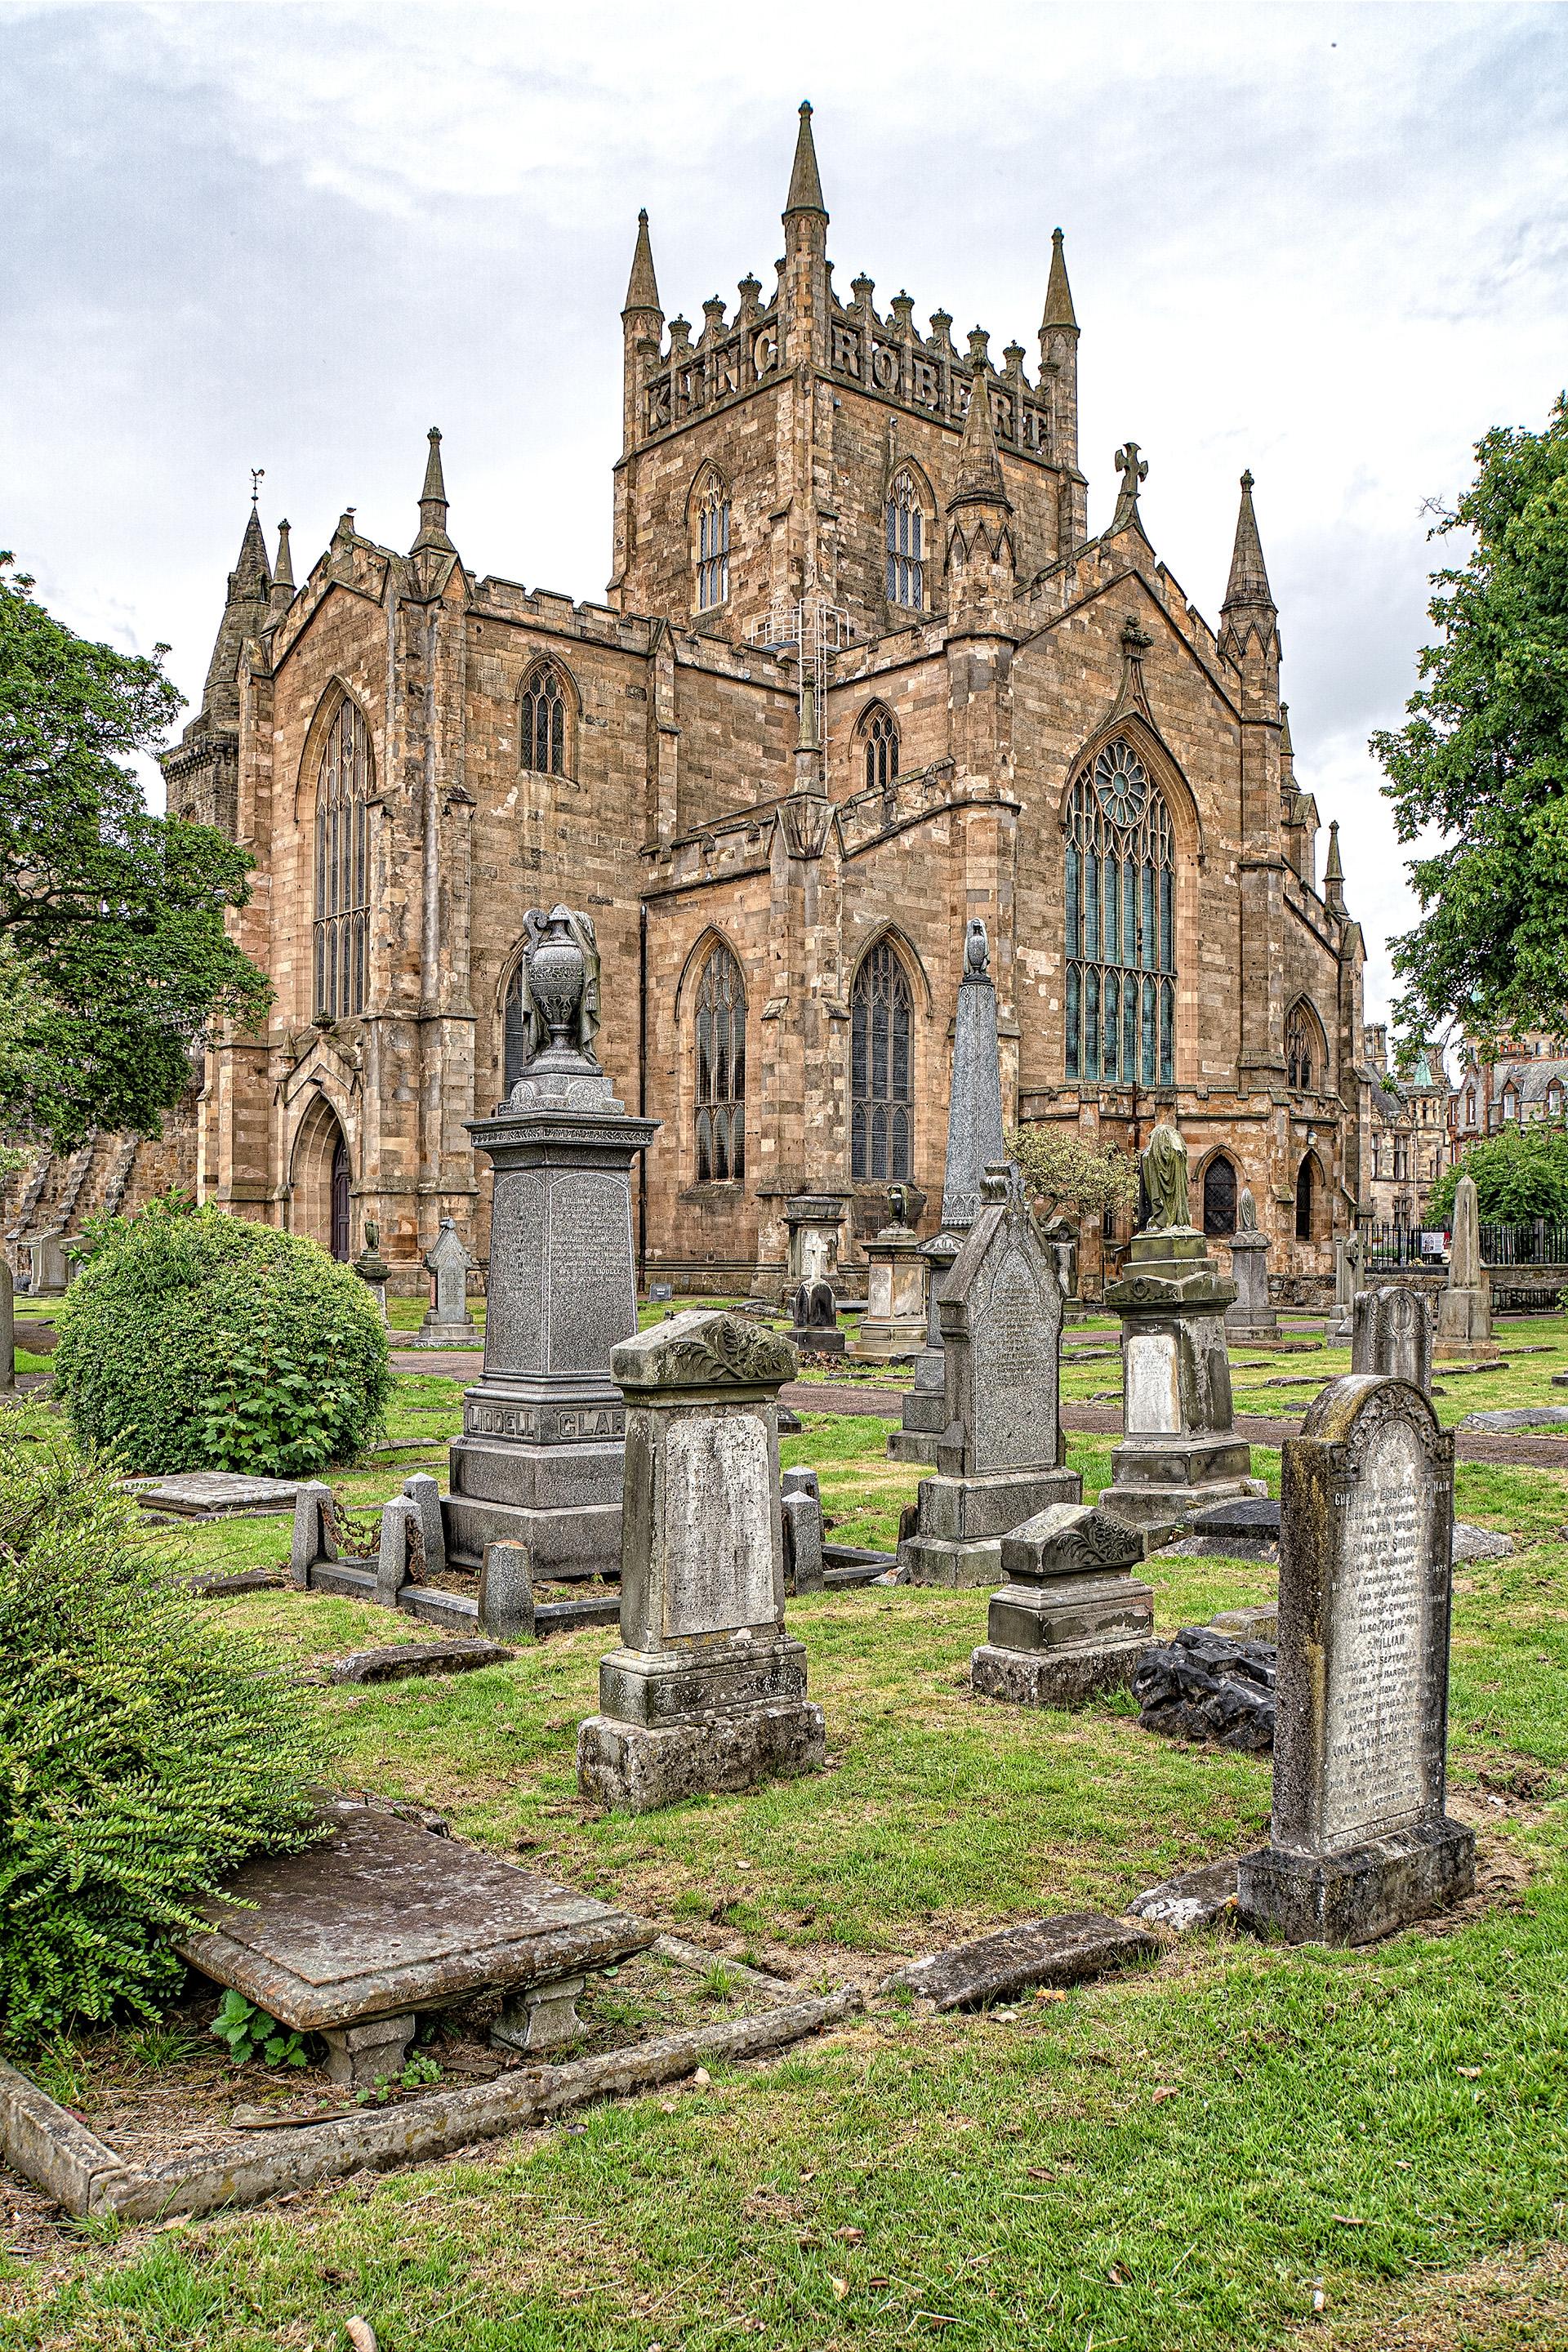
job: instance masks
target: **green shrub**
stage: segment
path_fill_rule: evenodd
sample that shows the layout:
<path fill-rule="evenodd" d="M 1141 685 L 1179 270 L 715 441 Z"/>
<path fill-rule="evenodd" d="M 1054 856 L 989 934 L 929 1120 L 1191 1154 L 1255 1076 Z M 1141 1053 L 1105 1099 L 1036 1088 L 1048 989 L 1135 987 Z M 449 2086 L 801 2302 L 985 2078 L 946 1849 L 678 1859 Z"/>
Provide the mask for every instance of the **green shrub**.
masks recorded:
<path fill-rule="evenodd" d="M 1508 1123 L 1495 1135 L 1468 1146 L 1456 1166 L 1447 1169 L 1431 1192 L 1426 1214 L 1428 1225 L 1447 1224 L 1450 1217 L 1459 1176 L 1468 1173 L 1477 1184 L 1479 1219 L 1490 1223 L 1527 1223 L 1538 1217 L 1551 1223 L 1568 1223 L 1568 1131 L 1562 1122 Z"/>
<path fill-rule="evenodd" d="M 366 1285 L 310 1241 L 171 1196 L 131 1218 L 97 1219 L 86 1227 L 87 1260 L 60 1306 L 53 1365 L 57 1391 L 83 1444 L 112 1449 L 130 1471 L 151 1473 L 216 1469 L 295 1477 L 315 1475 L 331 1462 L 354 1459 L 382 1426 L 391 1386 L 384 1327 Z"/>
<path fill-rule="evenodd" d="M 35 1406 L 0 1408 L 0 2021 L 9 2040 L 24 2045 L 126 2008 L 150 2017 L 181 1986 L 184 1969 L 169 1947 L 170 1933 L 198 1924 L 193 1905 L 252 1853 L 299 1850 L 321 1833 L 307 1785 L 320 1771 L 327 1741 L 304 1693 L 287 1681 L 258 1643 L 216 1624 L 161 1559 L 106 1461 L 83 1461 Z"/>

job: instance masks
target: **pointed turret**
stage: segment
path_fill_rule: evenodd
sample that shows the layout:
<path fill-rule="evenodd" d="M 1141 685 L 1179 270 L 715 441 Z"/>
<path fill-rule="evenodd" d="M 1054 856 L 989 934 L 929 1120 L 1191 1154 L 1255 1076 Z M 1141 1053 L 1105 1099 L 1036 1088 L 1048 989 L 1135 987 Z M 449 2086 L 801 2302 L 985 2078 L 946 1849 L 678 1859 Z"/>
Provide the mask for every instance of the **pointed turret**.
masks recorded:
<path fill-rule="evenodd" d="M 287 611 L 294 597 L 295 588 L 291 560 L 289 522 L 285 519 L 279 521 L 277 557 L 273 571 L 268 609 L 268 619 L 275 622 Z"/>
<path fill-rule="evenodd" d="M 1056 462 L 1076 476 L 1079 460 L 1078 378 L 1079 328 L 1067 274 L 1063 232 L 1059 226 L 1053 233 L 1050 269 L 1039 336 L 1040 387 L 1049 403 L 1051 415 L 1051 454 Z M 1073 484 L 1063 498 L 1063 537 L 1080 538 L 1087 525 L 1081 482 Z"/>
<path fill-rule="evenodd" d="M 658 313 L 662 320 L 662 310 L 652 255 L 647 209 L 640 209 L 638 215 L 638 226 L 623 317 L 638 312 Z"/>
<path fill-rule="evenodd" d="M 1053 330 L 1065 329 L 1076 333 L 1079 331 L 1072 300 L 1065 261 L 1063 231 L 1058 226 L 1052 233 L 1052 255 L 1041 330 L 1042 344 Z"/>
<path fill-rule="evenodd" d="M 803 101 L 799 109 L 799 127 L 784 218 L 786 224 L 794 214 L 816 213 L 826 221 L 827 215 L 824 201 L 811 125 L 813 109 L 808 101 Z"/>
<path fill-rule="evenodd" d="M 1340 852 L 1338 821 L 1331 821 L 1329 847 L 1323 879 L 1323 897 L 1326 907 L 1331 911 L 1342 913 L 1345 911 L 1344 890 L 1344 872 Z"/>
<path fill-rule="evenodd" d="M 955 485 L 949 506 L 986 502 L 1011 512 L 993 425 L 987 363 L 982 358 L 975 365 L 971 381 L 971 395 L 965 418 Z"/>
<path fill-rule="evenodd" d="M 1221 612 L 1228 614 L 1236 607 L 1266 608 L 1271 615 L 1277 612 L 1267 574 L 1252 499 L 1254 478 L 1248 469 L 1240 478 L 1241 496 L 1228 585 Z"/>
<path fill-rule="evenodd" d="M 429 453 L 419 502 L 420 530 L 410 552 L 416 554 L 429 551 L 444 553 L 456 552 L 447 529 L 448 507 L 440 455 L 441 433 L 434 426 L 428 432 Z"/>
<path fill-rule="evenodd" d="M 948 503 L 952 520 L 948 548 L 948 565 L 958 593 L 965 597 L 1011 594 L 1015 585 L 1016 553 L 1009 521 L 1013 509 L 1007 492 L 995 438 L 984 332 L 977 329 L 971 339 L 972 362 L 971 388 L 953 490 Z"/>

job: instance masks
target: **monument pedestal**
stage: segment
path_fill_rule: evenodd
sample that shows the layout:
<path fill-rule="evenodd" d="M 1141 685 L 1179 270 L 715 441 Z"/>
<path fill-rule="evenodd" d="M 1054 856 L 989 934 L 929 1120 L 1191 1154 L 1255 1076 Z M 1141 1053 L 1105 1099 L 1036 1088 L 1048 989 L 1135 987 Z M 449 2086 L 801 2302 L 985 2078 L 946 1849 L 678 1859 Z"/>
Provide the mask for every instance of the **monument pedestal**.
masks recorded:
<path fill-rule="evenodd" d="M 1464 1899 L 1475 1890 L 1475 1840 L 1471 1830 L 1444 1816 L 1328 1854 L 1295 1853 L 1271 1845 L 1241 1858 L 1237 1876 L 1237 1909 L 1255 1930 L 1294 1945 L 1308 1942 L 1346 1947 L 1372 1942 Z"/>
<path fill-rule="evenodd" d="M 1237 1230 L 1231 1237 L 1231 1278 L 1236 1286 L 1237 1297 L 1225 1310 L 1224 1322 L 1228 1341 L 1244 1343 L 1266 1341 L 1278 1337 L 1279 1318 L 1269 1302 L 1268 1274 L 1268 1239 L 1263 1233 L 1254 1230 Z"/>
<path fill-rule="evenodd" d="M 1002 1572 L 1003 1538 L 1054 1505 L 1078 1503 L 1082 1494 L 1080 1475 L 1060 1467 L 1054 1470 L 997 1473 L 973 1477 L 942 1475 L 921 1481 L 919 1491 L 920 1532 L 899 1546 L 899 1565 L 909 1570 L 913 1583 L 971 1588 L 990 1583 Z"/>
<path fill-rule="evenodd" d="M 972 1685 L 979 1694 L 1013 1704 L 1064 1707 L 1079 1705 L 1097 1692 L 1127 1685 L 1136 1659 L 1153 1639 L 1152 1588 L 1129 1572 L 1143 1557 L 1142 1535 L 1099 1510 L 1076 1504 L 1054 1506 L 1005 1537 L 1001 1547 L 1002 1572 L 1007 1580 L 990 1601 L 986 1642 L 972 1654 Z"/>
<path fill-rule="evenodd" d="M 962 1244 L 959 1235 L 942 1230 L 920 1245 L 920 1253 L 927 1270 L 927 1316 L 924 1345 L 917 1359 L 912 1387 L 901 1396 L 901 1426 L 889 1434 L 886 1452 L 892 1460 L 935 1465 L 938 1441 L 946 1424 L 944 1358 L 940 1320 L 941 1297 Z"/>
<path fill-rule="evenodd" d="M 1135 1236 L 1121 1278 L 1105 1290 L 1105 1303 L 1121 1318 L 1124 1369 L 1124 1440 L 1111 1454 L 1113 1483 L 1100 1496 L 1100 1507 L 1116 1517 L 1142 1525 L 1188 1517 L 1220 1502 L 1260 1494 L 1261 1483 L 1250 1477 L 1250 1446 L 1235 1433 L 1224 1312 L 1237 1297 L 1236 1285 L 1217 1276 L 1202 1234 L 1190 1227 L 1147 1231 Z"/>
<path fill-rule="evenodd" d="M 1489 1361 L 1500 1360 L 1500 1350 L 1492 1334 L 1489 1297 L 1484 1286 L 1466 1288 L 1445 1288 L 1439 1296 L 1436 1331 L 1431 1354 L 1436 1361 Z"/>
<path fill-rule="evenodd" d="M 928 1261 L 913 1230 L 900 1223 L 884 1227 L 866 1246 L 868 1273 L 868 1306 L 847 1353 L 858 1360 L 885 1361 L 917 1356 L 926 1342 Z"/>

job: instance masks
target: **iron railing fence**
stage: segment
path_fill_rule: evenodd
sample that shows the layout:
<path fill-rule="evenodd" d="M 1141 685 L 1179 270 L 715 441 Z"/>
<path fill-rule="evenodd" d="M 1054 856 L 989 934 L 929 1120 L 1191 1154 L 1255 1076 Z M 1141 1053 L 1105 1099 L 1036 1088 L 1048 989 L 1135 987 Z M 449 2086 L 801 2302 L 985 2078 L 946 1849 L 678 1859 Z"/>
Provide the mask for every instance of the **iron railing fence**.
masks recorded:
<path fill-rule="evenodd" d="M 1568 1225 L 1535 1220 L 1519 1223 L 1480 1223 L 1479 1232 L 1482 1263 L 1490 1267 L 1568 1265 Z M 1439 1268 L 1447 1263 L 1448 1233 L 1434 1227 L 1424 1228 L 1394 1223 L 1372 1223 L 1362 1228 L 1368 1267 L 1426 1266 Z"/>

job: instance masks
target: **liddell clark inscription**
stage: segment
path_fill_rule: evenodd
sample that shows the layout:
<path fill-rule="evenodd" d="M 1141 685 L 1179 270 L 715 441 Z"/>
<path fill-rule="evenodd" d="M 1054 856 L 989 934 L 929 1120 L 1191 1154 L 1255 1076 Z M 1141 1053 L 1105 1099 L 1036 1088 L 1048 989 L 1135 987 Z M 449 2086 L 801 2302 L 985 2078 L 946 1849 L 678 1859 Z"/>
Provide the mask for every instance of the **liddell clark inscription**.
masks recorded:
<path fill-rule="evenodd" d="M 1341 1570 L 1332 1588 L 1322 1820 L 1325 1844 L 1350 1844 L 1373 1832 L 1417 1819 L 1427 1798 L 1426 1700 L 1423 1673 L 1426 1525 L 1421 1450 L 1413 1432 L 1394 1424 L 1381 1433 L 1369 1450 L 1361 1476 L 1346 1495 L 1340 1526 Z"/>

